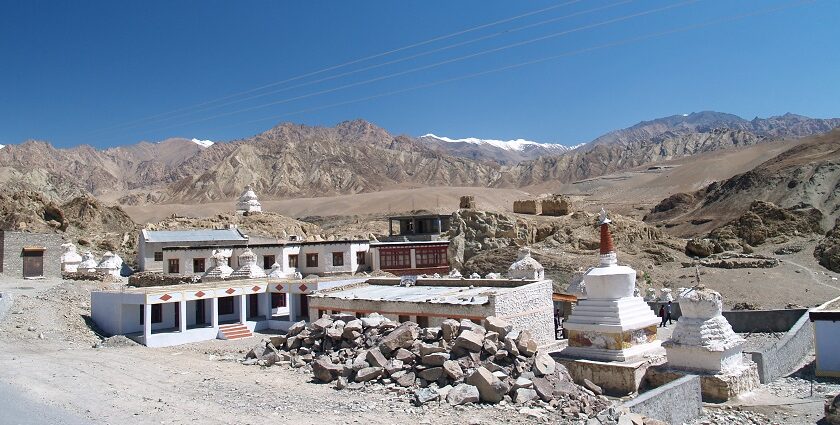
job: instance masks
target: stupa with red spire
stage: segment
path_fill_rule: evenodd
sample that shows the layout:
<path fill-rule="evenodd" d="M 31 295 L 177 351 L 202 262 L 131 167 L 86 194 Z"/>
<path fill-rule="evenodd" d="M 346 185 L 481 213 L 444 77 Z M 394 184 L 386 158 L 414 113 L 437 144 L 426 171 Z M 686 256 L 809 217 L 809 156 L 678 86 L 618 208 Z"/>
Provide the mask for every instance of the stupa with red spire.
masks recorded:
<path fill-rule="evenodd" d="M 600 239 L 599 265 L 590 269 L 583 277 L 587 298 L 580 300 L 568 319 L 562 323 L 568 338 L 568 347 L 561 352 L 563 356 L 603 361 L 638 361 L 650 356 L 660 356 L 664 353 L 660 341 L 656 339 L 658 319 L 643 298 L 634 295 L 636 276 L 635 270 L 627 266 L 618 265 L 617 258 L 610 229 L 611 220 L 607 216 L 606 211 L 602 209 L 599 217 Z"/>

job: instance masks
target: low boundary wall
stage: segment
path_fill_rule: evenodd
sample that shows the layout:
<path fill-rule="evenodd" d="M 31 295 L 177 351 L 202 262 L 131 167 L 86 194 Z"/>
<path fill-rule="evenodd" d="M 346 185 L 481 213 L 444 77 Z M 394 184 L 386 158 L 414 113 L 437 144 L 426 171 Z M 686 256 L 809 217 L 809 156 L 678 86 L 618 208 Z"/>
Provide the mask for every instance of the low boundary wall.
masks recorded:
<path fill-rule="evenodd" d="M 5 317 L 9 312 L 13 303 L 13 297 L 11 293 L 5 292 L 7 293 L 0 293 L 0 321 L 4 320 Z"/>
<path fill-rule="evenodd" d="M 803 314 L 800 318 L 786 334 L 783 338 L 771 346 L 762 349 L 756 352 L 749 353 L 758 367 L 760 383 L 767 383 L 793 372 L 807 359 L 814 347 L 814 327 L 807 314 Z"/>
<path fill-rule="evenodd" d="M 628 408 L 632 412 L 668 423 L 673 424 L 691 423 L 702 414 L 703 406 L 702 402 L 700 377 L 696 375 L 688 375 L 646 392 L 627 402 L 623 406 Z"/>
<path fill-rule="evenodd" d="M 803 316 L 807 316 L 808 309 L 801 309 L 767 310 L 740 310 L 724 311 L 723 315 L 730 324 L 736 333 L 783 332 L 787 332 L 792 329 L 795 325 Z"/>

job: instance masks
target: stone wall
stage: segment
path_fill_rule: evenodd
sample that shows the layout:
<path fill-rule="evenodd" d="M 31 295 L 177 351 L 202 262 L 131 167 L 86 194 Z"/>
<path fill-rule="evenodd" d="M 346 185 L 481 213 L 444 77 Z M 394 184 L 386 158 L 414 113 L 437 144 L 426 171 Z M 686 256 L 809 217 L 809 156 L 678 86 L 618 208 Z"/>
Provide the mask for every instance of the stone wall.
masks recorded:
<path fill-rule="evenodd" d="M 549 216 L 559 216 L 566 215 L 570 213 L 571 206 L 568 198 L 564 196 L 557 196 L 542 200 L 542 214 Z"/>
<path fill-rule="evenodd" d="M 699 377 L 695 375 L 688 375 L 642 394 L 624 404 L 631 412 L 672 424 L 691 423 L 702 414 L 701 382 Z"/>
<path fill-rule="evenodd" d="M 167 275 L 162 273 L 150 272 L 139 272 L 129 276 L 129 286 L 138 287 L 145 287 L 164 286 L 186 284 L 196 283 L 199 279 L 195 276 L 173 275 Z"/>
<path fill-rule="evenodd" d="M 471 195 L 460 196 L 459 208 L 462 209 L 475 209 L 476 207 L 475 197 Z"/>
<path fill-rule="evenodd" d="M 3 240 L 2 273 L 7 276 L 18 277 L 23 277 L 23 248 L 29 246 L 43 247 L 45 249 L 43 260 L 43 277 L 61 277 L 61 269 L 60 258 L 63 251 L 61 244 L 65 242 L 60 235 L 48 233 L 34 233 L 1 231 L 0 236 Z"/>
<path fill-rule="evenodd" d="M 514 202 L 513 209 L 514 213 L 528 214 L 533 215 L 538 215 L 542 214 L 542 202 L 539 200 L 518 200 Z"/>
<path fill-rule="evenodd" d="M 807 309 L 781 309 L 779 310 L 741 310 L 725 311 L 722 313 L 726 318 L 735 332 L 739 333 L 760 332 L 787 332 L 792 329 L 799 320 L 807 313 Z"/>
<path fill-rule="evenodd" d="M 62 272 L 61 277 L 65 280 L 88 281 L 96 281 L 108 283 L 115 283 L 119 281 L 119 279 L 109 273 L 103 272 L 88 272 L 78 271 L 76 272 Z"/>
<path fill-rule="evenodd" d="M 552 293 L 552 282 L 548 279 L 509 290 L 495 297 L 494 302 L 496 316 L 509 322 L 518 330 L 528 329 L 539 345 L 549 344 L 555 340 Z"/>
<path fill-rule="evenodd" d="M 750 353 L 754 362 L 758 365 L 760 383 L 768 383 L 780 377 L 785 376 L 799 368 L 808 357 L 814 348 L 814 327 L 807 314 L 803 314 L 783 338 L 772 345 L 756 352 Z"/>

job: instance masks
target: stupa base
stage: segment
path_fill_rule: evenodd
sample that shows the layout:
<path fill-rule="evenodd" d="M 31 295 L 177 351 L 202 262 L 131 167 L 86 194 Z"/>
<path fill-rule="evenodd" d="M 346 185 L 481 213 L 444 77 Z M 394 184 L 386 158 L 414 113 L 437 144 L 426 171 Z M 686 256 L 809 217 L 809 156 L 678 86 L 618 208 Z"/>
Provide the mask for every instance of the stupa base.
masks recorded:
<path fill-rule="evenodd" d="M 612 396 L 623 396 L 638 393 L 649 367 L 665 364 L 664 350 L 645 359 L 634 361 L 602 361 L 564 357 L 564 350 L 552 356 L 557 361 L 565 366 L 575 382 L 582 385 L 585 379 L 590 381 L 602 388 L 605 394 Z"/>
<path fill-rule="evenodd" d="M 725 402 L 742 394 L 750 392 L 759 386 L 759 379 L 757 365 L 745 357 L 742 364 L 722 372 L 714 373 L 705 373 L 698 371 L 672 369 L 666 364 L 649 369 L 645 378 L 645 385 L 654 388 L 688 375 L 698 375 L 701 380 L 701 390 L 703 402 L 720 403 Z"/>

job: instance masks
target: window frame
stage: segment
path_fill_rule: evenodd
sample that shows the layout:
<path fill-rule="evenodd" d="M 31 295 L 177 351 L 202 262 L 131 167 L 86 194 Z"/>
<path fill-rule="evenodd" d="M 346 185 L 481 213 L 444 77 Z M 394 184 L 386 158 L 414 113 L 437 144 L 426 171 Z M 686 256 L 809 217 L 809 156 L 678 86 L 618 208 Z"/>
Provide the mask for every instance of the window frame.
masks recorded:
<path fill-rule="evenodd" d="M 344 265 L 344 253 L 342 252 L 332 252 L 332 266 L 337 267 L 345 266 Z"/>
<path fill-rule="evenodd" d="M 306 266 L 307 268 L 311 268 L 318 267 L 319 254 L 315 253 L 307 253 L 305 259 L 306 257 Z"/>
<path fill-rule="evenodd" d="M 356 251 L 356 257 L 357 265 L 362 266 L 366 265 L 366 255 L 367 255 L 366 251 Z"/>
<path fill-rule="evenodd" d="M 158 262 L 162 262 L 163 260 L 163 252 L 161 251 L 155 251 L 153 255 L 153 261 Z"/>
<path fill-rule="evenodd" d="M 298 268 L 299 264 L 299 254 L 289 254 L 288 257 L 288 267 L 293 268 Z"/>
<path fill-rule="evenodd" d="M 180 262 L 178 258 L 170 258 L 167 262 L 167 273 L 170 274 L 180 274 Z"/>
<path fill-rule="evenodd" d="M 204 258 L 193 258 L 193 272 L 196 273 L 204 273 L 206 270 L 206 259 Z M 200 265 L 200 267 L 196 266 Z"/>
<path fill-rule="evenodd" d="M 272 254 L 268 254 L 270 255 L 263 255 L 263 269 L 271 269 L 273 264 L 276 262 L 276 256 Z M 267 260 L 270 259 L 270 261 Z"/>

